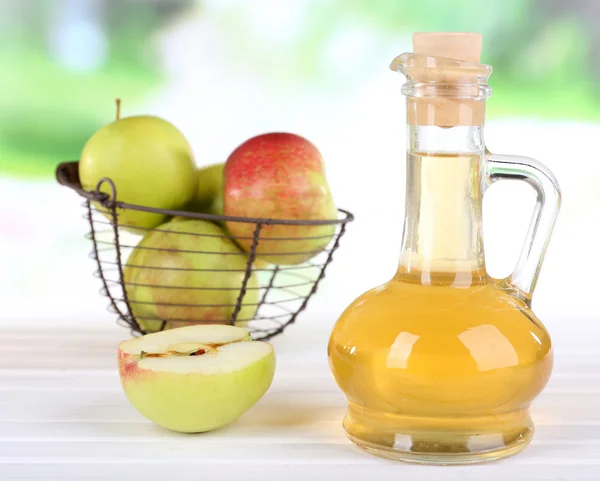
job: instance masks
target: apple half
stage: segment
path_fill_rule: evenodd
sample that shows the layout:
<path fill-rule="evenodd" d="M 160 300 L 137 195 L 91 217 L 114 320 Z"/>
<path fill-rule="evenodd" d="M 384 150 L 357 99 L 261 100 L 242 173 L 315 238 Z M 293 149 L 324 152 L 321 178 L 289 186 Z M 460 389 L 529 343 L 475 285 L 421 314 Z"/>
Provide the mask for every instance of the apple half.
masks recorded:
<path fill-rule="evenodd" d="M 267 342 L 252 341 L 247 330 L 239 327 L 226 325 L 199 325 L 179 328 L 151 334 L 121 342 L 118 357 L 120 380 L 127 398 L 140 413 L 158 425 L 174 431 L 189 433 L 211 431 L 234 421 L 256 403 L 267 391 L 273 379 L 275 367 L 275 356 L 273 347 Z"/>

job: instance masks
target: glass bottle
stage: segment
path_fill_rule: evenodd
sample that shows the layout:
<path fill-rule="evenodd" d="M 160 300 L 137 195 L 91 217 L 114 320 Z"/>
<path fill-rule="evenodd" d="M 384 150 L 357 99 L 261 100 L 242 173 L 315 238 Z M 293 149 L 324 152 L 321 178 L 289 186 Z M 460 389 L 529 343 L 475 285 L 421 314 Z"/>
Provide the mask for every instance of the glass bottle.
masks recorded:
<path fill-rule="evenodd" d="M 405 461 L 446 464 L 484 461 L 511 455 L 526 446 L 534 433 L 528 406 L 549 380 L 553 360 L 549 334 L 531 310 L 531 298 L 560 203 L 560 192 L 555 178 L 541 163 L 529 158 L 490 154 L 484 146 L 483 135 L 485 101 L 492 92 L 486 83 L 492 68 L 479 63 L 482 36 L 474 34 L 419 33 L 413 37 L 415 53 L 406 53 L 396 58 L 390 67 L 408 77 L 402 89 L 407 98 L 408 139 L 406 195 L 404 229 L 399 267 L 393 280 L 362 295 L 347 308 L 335 325 L 328 348 L 331 370 L 350 404 L 343 425 L 351 441 L 373 454 Z M 538 195 L 534 215 L 521 257 L 513 274 L 505 279 L 493 279 L 486 273 L 482 235 L 482 197 L 489 184 L 502 179 L 522 180 L 530 184 Z"/>

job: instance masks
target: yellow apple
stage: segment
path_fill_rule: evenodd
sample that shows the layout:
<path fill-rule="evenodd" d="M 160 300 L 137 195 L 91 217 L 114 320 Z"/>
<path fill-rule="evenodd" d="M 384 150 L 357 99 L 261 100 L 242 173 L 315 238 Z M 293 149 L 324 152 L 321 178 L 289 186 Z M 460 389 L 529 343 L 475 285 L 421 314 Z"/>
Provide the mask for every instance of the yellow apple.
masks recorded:
<path fill-rule="evenodd" d="M 79 163 L 79 174 L 83 189 L 94 190 L 101 178 L 110 178 L 116 187 L 118 201 L 150 207 L 166 209 L 181 209 L 196 195 L 197 181 L 196 168 L 191 148 L 184 136 L 178 129 L 166 120 L 152 116 L 135 116 L 120 119 L 106 125 L 93 134 L 84 146 Z M 118 223 L 134 233 L 143 235 L 147 229 L 154 228 L 165 220 L 164 215 L 127 209 L 118 209 Z M 106 182 L 101 188 L 102 192 L 112 194 Z M 110 214 L 104 214 L 110 219 Z"/>
<path fill-rule="evenodd" d="M 241 289 L 248 260 L 246 256 L 218 225 L 207 221 L 176 218 L 147 234 L 129 256 L 124 272 L 125 285 L 129 303 L 140 327 L 146 332 L 151 332 L 198 323 L 230 323 Z M 256 311 L 259 297 L 257 274 L 251 273 L 236 324 L 242 325 L 246 321 L 253 318 Z"/>
<path fill-rule="evenodd" d="M 273 347 L 265 342 L 251 341 L 248 332 L 243 328 L 221 325 L 205 325 L 184 327 L 152 334 L 122 342 L 119 346 L 118 360 L 121 383 L 127 398 L 140 413 L 158 425 L 174 431 L 192 433 L 214 430 L 232 422 L 254 405 L 267 391 L 273 379 L 275 367 L 275 356 Z"/>
<path fill-rule="evenodd" d="M 188 209 L 197 212 L 219 215 L 223 215 L 223 175 L 224 163 L 206 166 L 198 169 L 197 173 L 198 179 L 198 188 L 195 196 L 188 206 Z"/>

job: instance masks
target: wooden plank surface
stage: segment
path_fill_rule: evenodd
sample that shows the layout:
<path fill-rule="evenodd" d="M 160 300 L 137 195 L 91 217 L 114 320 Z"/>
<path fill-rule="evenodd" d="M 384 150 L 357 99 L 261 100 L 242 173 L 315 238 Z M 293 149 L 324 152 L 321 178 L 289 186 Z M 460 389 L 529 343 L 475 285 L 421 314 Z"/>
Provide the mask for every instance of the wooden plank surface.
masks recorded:
<path fill-rule="evenodd" d="M 270 390 L 258 404 L 233 424 L 215 432 L 198 435 L 183 435 L 166 431 L 146 420 L 128 403 L 120 388 L 116 367 L 116 344 L 129 333 L 107 321 L 105 325 L 77 323 L 71 328 L 0 323 L 0 480 L 119 480 L 230 479 L 285 480 L 328 479 L 487 480 L 600 480 L 600 356 L 596 347 L 600 326 L 588 320 L 553 325 L 556 356 L 553 376 L 547 388 L 534 404 L 532 413 L 538 429 L 532 445 L 519 455 L 487 465 L 450 467 L 414 466 L 383 460 L 361 452 L 346 439 L 340 424 L 345 410 L 345 399 L 330 376 L 325 351 L 328 329 L 324 324 L 292 331 L 274 341 L 278 358 L 276 378 Z"/>

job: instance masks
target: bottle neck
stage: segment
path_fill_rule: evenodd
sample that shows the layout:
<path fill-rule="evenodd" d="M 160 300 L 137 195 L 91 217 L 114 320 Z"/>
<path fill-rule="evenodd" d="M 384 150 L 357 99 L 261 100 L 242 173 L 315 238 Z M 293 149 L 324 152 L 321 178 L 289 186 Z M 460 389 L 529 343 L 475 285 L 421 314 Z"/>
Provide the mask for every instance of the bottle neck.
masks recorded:
<path fill-rule="evenodd" d="M 449 128 L 409 125 L 408 130 L 409 146 L 407 156 L 406 210 L 400 263 L 398 273 L 402 277 L 410 277 L 425 285 L 432 285 L 441 283 L 463 288 L 486 282 L 486 276 L 482 235 L 482 206 L 484 155 L 483 126 L 460 126 Z"/>

